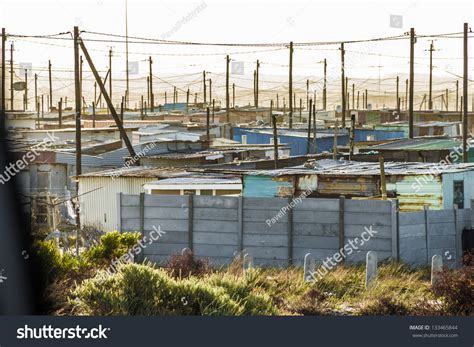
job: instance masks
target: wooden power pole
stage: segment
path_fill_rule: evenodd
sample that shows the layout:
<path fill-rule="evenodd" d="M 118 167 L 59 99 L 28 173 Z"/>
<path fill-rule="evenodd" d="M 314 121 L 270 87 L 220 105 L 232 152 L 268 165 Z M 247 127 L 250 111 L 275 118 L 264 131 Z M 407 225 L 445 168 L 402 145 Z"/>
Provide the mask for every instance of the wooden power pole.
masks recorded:
<path fill-rule="evenodd" d="M 345 128 L 345 122 L 346 106 L 346 102 L 345 81 L 345 66 L 344 58 L 345 54 L 344 43 L 341 43 L 341 48 L 340 46 L 341 54 L 341 86 L 342 106 L 342 127 Z"/>
<path fill-rule="evenodd" d="M 414 46 L 416 41 L 414 28 L 410 28 L 410 65 L 409 88 L 409 138 L 413 138 L 414 134 L 414 128 L 413 130 L 414 122 L 414 113 L 413 115 L 414 109 Z"/>
<path fill-rule="evenodd" d="M 463 124 L 462 128 L 463 132 L 463 160 L 465 164 L 469 161 L 467 141 L 468 135 L 468 23 L 464 23 L 464 30 L 463 47 L 464 49 L 463 56 L 463 113 L 462 120 Z"/>
<path fill-rule="evenodd" d="M 293 42 L 290 42 L 289 51 L 289 128 L 292 129 L 293 125 Z"/>

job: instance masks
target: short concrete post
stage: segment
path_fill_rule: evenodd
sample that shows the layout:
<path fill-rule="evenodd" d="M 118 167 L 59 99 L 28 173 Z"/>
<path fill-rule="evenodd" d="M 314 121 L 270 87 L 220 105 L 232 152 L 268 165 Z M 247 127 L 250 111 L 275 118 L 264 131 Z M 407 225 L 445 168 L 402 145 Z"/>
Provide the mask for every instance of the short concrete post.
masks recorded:
<path fill-rule="evenodd" d="M 306 282 L 312 281 L 314 272 L 315 266 L 315 260 L 312 256 L 311 253 L 307 253 L 304 258 L 304 276 L 303 280 Z"/>
<path fill-rule="evenodd" d="M 377 272 L 377 256 L 376 252 L 372 251 L 368 251 L 366 255 L 366 276 L 365 287 L 368 288 L 369 284 L 376 278 Z"/>
<path fill-rule="evenodd" d="M 431 285 L 433 285 L 440 279 L 440 275 L 443 269 L 443 261 L 441 256 L 436 254 L 437 255 L 433 255 L 431 263 Z"/>
<path fill-rule="evenodd" d="M 245 271 L 250 269 L 254 267 L 253 261 L 253 257 L 251 255 L 247 254 L 245 254 L 243 260 L 243 269 L 244 273 Z"/>

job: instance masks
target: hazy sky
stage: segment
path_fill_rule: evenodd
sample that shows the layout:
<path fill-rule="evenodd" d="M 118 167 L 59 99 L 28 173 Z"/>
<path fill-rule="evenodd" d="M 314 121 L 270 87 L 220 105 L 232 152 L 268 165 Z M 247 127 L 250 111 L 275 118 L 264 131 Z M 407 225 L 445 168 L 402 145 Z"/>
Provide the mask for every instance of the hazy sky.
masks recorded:
<path fill-rule="evenodd" d="M 418 34 L 429 34 L 461 32 L 465 21 L 474 26 L 473 1 L 436 2 L 430 1 L 370 1 L 213 1 L 209 0 L 187 1 L 148 1 L 128 0 L 129 35 L 181 41 L 236 43 L 308 42 L 321 41 L 349 40 L 401 35 L 414 26 Z M 207 70 L 213 79 L 216 95 L 222 95 L 225 54 L 230 53 L 233 60 L 244 62 L 246 76 L 233 76 L 232 81 L 243 90 L 250 90 L 254 63 L 258 58 L 262 62 L 261 71 L 262 88 L 279 90 L 280 85 L 274 81 L 277 77 L 284 84 L 288 69 L 288 50 L 257 47 L 221 47 L 129 44 L 129 61 L 139 61 L 139 72 L 130 76 L 137 87 L 144 85 L 148 67 L 145 59 L 151 54 L 154 60 L 153 73 L 165 80 L 156 80 L 158 93 L 165 89 L 171 94 L 173 84 L 184 90 L 189 85 L 193 92 L 200 92 L 200 71 Z M 125 35 L 125 1 L 16 1 L 0 1 L 0 23 L 9 33 L 34 35 L 59 33 L 69 31 L 77 24 L 82 30 Z M 393 82 L 384 83 L 384 79 L 398 74 L 404 79 L 408 71 L 409 40 L 346 45 L 346 70 L 349 77 L 359 82 L 367 78 L 380 79 L 375 85 L 370 84 L 364 88 L 387 91 Z M 52 60 L 58 93 L 70 93 L 71 75 L 58 70 L 72 68 L 73 56 L 71 41 L 15 38 L 15 63 L 31 63 L 38 72 L 41 87 L 47 76 L 45 70 L 48 59 Z M 306 78 L 311 79 L 312 89 L 318 90 L 322 73 L 321 59 L 328 58 L 329 85 L 337 88 L 340 70 L 340 53 L 337 45 L 295 48 L 294 70 L 297 92 L 304 92 Z M 462 39 L 437 39 L 435 45 L 434 75 L 440 80 L 456 79 L 455 75 L 462 75 Z M 111 45 L 115 51 L 113 65 L 118 92 L 124 88 L 125 48 L 123 43 L 87 42 L 88 38 L 106 38 L 87 34 L 82 34 L 99 70 L 105 71 L 108 67 L 107 52 Z M 429 39 L 423 38 L 416 43 L 416 73 L 428 74 L 428 57 Z M 400 15 L 403 21 L 402 28 L 394 28 L 390 21 L 390 15 Z M 470 56 L 474 52 L 471 43 Z M 91 75 L 85 75 L 86 83 Z M 446 86 L 439 85 L 440 90 Z"/>

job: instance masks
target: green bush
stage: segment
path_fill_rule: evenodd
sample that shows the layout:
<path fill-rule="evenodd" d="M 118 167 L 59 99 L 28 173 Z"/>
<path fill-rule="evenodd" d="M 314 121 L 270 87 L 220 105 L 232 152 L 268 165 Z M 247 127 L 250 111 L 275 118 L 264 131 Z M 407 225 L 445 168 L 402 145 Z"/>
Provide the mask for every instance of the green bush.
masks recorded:
<path fill-rule="evenodd" d="M 60 250 L 55 241 L 51 240 L 47 241 L 36 241 L 33 248 L 43 284 L 47 285 L 51 283 L 59 277 L 63 276 L 67 273 L 73 271 L 77 271 L 82 264 L 72 255 L 68 253 L 61 255 Z"/>
<path fill-rule="evenodd" d="M 109 264 L 113 259 L 118 259 L 130 251 L 132 247 L 136 246 L 141 238 L 141 234 L 137 232 L 123 232 L 113 231 L 105 234 L 100 237 L 100 242 L 83 253 L 83 257 L 94 264 L 100 265 Z"/>
<path fill-rule="evenodd" d="M 155 269 L 147 265 L 135 264 L 126 264 L 118 266 L 118 271 L 111 275 L 102 271 L 94 278 L 85 281 L 74 290 L 71 302 L 75 308 L 74 312 L 78 314 L 97 315 L 247 315 L 263 315 L 276 314 L 276 310 L 267 296 L 257 290 L 251 290 L 251 282 L 247 283 L 245 279 L 235 279 L 228 278 L 218 281 L 216 277 L 206 277 L 200 278 L 194 277 L 178 280 L 172 277 L 164 269 Z M 236 284 L 231 282 L 235 280 Z"/>

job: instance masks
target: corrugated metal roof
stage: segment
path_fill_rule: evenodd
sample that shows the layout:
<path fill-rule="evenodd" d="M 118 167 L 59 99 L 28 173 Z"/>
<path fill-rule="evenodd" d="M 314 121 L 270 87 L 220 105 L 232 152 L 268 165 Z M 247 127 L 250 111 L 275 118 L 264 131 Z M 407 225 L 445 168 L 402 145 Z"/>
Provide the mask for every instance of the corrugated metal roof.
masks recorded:
<path fill-rule="evenodd" d="M 216 178 L 200 177 L 189 176 L 191 177 L 184 177 L 164 179 L 162 180 L 150 182 L 148 184 L 158 185 L 181 184 L 213 184 L 211 185 L 220 184 L 240 184 L 242 183 L 240 178 L 231 177 L 225 178 L 220 177 Z"/>
<path fill-rule="evenodd" d="M 303 174 L 334 175 L 380 175 L 380 168 L 379 163 L 369 162 L 358 162 L 324 159 L 315 162 L 315 168 L 304 168 L 304 166 L 275 170 L 261 171 L 252 171 L 247 174 L 259 175 L 280 176 L 284 175 Z M 437 165 L 433 163 L 420 163 L 412 162 L 408 163 L 400 162 L 385 162 L 385 174 L 388 175 L 437 175 L 445 173 L 450 173 L 468 171 L 474 170 L 474 163 L 443 165 Z"/>
<path fill-rule="evenodd" d="M 405 139 L 401 140 L 373 146 L 369 149 L 378 150 L 441 150 L 445 149 L 449 150 L 453 150 L 457 147 L 461 146 L 462 144 L 461 140 L 454 138 L 415 138 L 411 139 Z"/>

